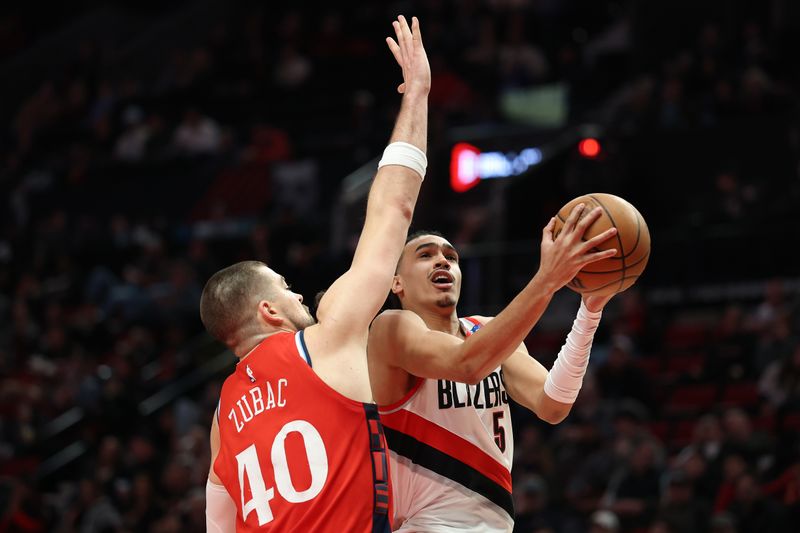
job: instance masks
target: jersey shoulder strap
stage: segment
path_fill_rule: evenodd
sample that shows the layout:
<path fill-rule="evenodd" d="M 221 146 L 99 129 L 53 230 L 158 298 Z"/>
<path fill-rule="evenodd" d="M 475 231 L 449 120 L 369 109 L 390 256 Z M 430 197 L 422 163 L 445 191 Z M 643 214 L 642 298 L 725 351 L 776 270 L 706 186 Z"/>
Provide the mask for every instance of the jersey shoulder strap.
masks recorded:
<path fill-rule="evenodd" d="M 484 325 L 474 317 L 467 317 L 460 319 L 462 327 L 467 335 L 470 335 L 479 329 Z"/>

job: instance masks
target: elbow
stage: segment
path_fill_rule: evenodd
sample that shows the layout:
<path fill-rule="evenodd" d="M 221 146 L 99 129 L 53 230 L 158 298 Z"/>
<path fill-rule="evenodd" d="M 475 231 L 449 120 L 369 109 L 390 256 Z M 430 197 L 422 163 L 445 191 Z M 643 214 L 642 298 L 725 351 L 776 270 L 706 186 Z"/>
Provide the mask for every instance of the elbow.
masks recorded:
<path fill-rule="evenodd" d="M 387 204 L 393 207 L 397 215 L 406 225 L 410 225 L 412 221 L 418 195 L 418 190 L 414 191 L 407 189 L 396 192 Z"/>
<path fill-rule="evenodd" d="M 402 221 L 407 227 L 411 223 L 419 191 L 405 185 L 399 184 L 390 185 L 387 181 L 391 178 L 378 174 L 371 190 L 367 205 L 368 219 L 370 212 L 374 212 L 373 216 L 380 219 L 384 217 L 389 220 Z"/>
<path fill-rule="evenodd" d="M 400 218 L 405 224 L 410 226 L 411 222 L 412 222 L 415 205 L 415 199 L 410 197 L 402 199 L 399 199 L 395 205 L 396 209 L 400 216 Z"/>
<path fill-rule="evenodd" d="M 459 377 L 458 381 L 470 385 L 475 385 L 484 379 L 488 373 L 488 371 L 486 371 L 478 365 L 472 363 L 470 357 L 461 357 L 456 366 L 459 370 Z"/>
<path fill-rule="evenodd" d="M 477 372 L 473 370 L 464 368 L 459 368 L 458 371 L 454 372 L 450 379 L 460 383 L 464 383 L 468 385 L 475 385 L 481 381 L 486 376 L 482 376 Z"/>
<path fill-rule="evenodd" d="M 546 409 L 541 412 L 537 413 L 538 417 L 545 422 L 552 425 L 556 425 L 560 423 L 565 420 L 571 410 L 571 406 L 565 408 L 551 409 Z"/>
<path fill-rule="evenodd" d="M 475 385 L 483 380 L 483 376 L 475 372 L 466 372 L 463 376 L 459 381 L 460 381 L 468 385 Z"/>

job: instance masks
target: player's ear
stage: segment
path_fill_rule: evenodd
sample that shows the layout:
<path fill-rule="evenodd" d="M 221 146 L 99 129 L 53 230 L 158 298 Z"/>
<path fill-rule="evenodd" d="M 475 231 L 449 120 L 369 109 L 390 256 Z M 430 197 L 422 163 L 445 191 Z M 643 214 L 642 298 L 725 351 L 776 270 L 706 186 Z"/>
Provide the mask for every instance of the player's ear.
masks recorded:
<path fill-rule="evenodd" d="M 261 300 L 258 304 L 258 311 L 259 317 L 264 323 L 273 327 L 278 327 L 283 324 L 284 319 L 280 315 L 277 309 L 273 303 L 267 300 Z"/>
<path fill-rule="evenodd" d="M 401 293 L 403 289 L 402 285 L 402 281 L 400 277 L 401 276 L 395 275 L 392 281 L 391 292 L 396 295 Z"/>

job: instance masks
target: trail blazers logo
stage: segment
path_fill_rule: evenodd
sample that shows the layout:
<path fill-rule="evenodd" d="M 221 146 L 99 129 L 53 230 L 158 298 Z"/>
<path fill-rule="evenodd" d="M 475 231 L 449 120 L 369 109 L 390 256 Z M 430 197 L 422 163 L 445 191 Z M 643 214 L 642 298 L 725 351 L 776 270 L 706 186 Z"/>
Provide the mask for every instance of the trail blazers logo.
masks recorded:
<path fill-rule="evenodd" d="M 438 380 L 438 399 L 439 409 L 474 407 L 480 409 L 492 408 L 509 403 L 502 372 L 494 371 L 481 381 L 473 385 L 469 385 L 448 380 Z"/>

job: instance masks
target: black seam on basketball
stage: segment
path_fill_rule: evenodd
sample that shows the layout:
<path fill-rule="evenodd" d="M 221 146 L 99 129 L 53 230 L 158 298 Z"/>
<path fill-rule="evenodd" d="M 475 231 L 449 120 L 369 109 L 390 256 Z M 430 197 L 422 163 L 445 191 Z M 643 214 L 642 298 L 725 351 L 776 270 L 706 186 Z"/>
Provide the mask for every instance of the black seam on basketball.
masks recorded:
<path fill-rule="evenodd" d="M 623 277 L 620 281 L 620 285 L 619 290 L 622 290 L 623 283 L 624 277 L 624 272 L 626 268 L 625 257 L 625 252 L 618 230 L 616 236 L 619 246 L 618 253 L 620 254 L 622 261 L 622 267 Z M 602 203 L 596 198 L 592 195 L 586 195 L 591 198 L 602 208 L 614 227 L 618 229 L 614 220 L 610 213 Z"/>
<path fill-rule="evenodd" d="M 632 255 L 637 248 L 640 241 L 641 233 L 641 228 L 640 219 L 641 217 L 637 210 L 634 207 L 634 212 L 636 215 L 636 224 L 637 222 L 636 231 L 637 229 L 636 238 L 633 247 L 625 256 L 626 257 Z"/>
<path fill-rule="evenodd" d="M 644 255 L 644 256 L 633 263 L 628 264 L 623 267 L 619 269 L 610 270 L 604 271 L 595 271 L 581 270 L 578 274 L 603 274 L 619 272 L 624 272 L 624 270 L 629 269 L 635 266 L 648 259 L 650 252 Z M 610 258 L 617 260 L 622 260 L 622 258 Z"/>
<path fill-rule="evenodd" d="M 642 224 L 644 220 L 641 215 L 634 206 L 633 211 L 636 215 L 636 239 L 633 244 L 633 248 L 632 248 L 622 257 L 627 258 L 633 255 L 633 254 L 639 246 L 639 242 L 642 236 Z M 613 257 L 610 259 L 623 259 L 621 258 Z"/>
<path fill-rule="evenodd" d="M 588 205 L 585 205 L 583 213 L 581 215 L 576 223 L 577 224 L 582 219 L 585 214 L 586 213 L 592 209 L 593 207 L 589 207 Z M 556 214 L 556 218 L 562 223 L 562 228 L 563 230 L 563 226 L 566 224 L 566 218 L 564 218 L 560 215 L 560 211 Z M 594 201 L 596 202 L 597 201 L 592 198 L 590 198 L 584 201 L 585 204 L 588 204 L 590 199 Z M 583 236 L 582 235 L 581 239 L 585 243 L 587 239 Z M 556 238 L 560 231 L 555 235 Z M 568 217 L 571 212 L 570 210 L 570 213 L 566 216 Z"/>

